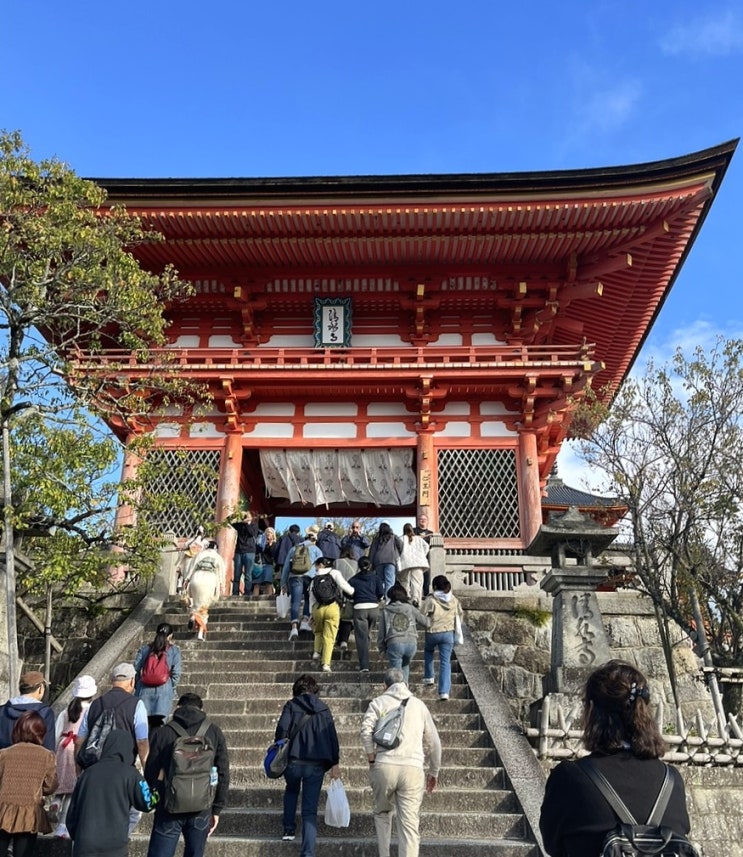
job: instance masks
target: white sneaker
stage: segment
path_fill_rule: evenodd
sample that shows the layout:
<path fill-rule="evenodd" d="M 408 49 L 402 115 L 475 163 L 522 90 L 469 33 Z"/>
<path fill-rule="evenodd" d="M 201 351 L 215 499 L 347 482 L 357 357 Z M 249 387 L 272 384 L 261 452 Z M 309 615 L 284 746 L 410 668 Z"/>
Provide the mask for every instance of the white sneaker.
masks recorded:
<path fill-rule="evenodd" d="M 321 656 L 321 653 L 319 652 L 313 652 L 312 659 L 313 660 L 319 660 Z"/>
<path fill-rule="evenodd" d="M 197 635 L 197 640 L 202 641 L 206 640 L 205 639 L 204 634 L 202 630 L 199 630 L 198 634 Z"/>
<path fill-rule="evenodd" d="M 307 632 L 311 632 L 312 630 L 309 620 L 307 618 L 303 618 L 300 625 L 300 631 Z"/>
<path fill-rule="evenodd" d="M 434 684 L 434 679 L 423 678 L 422 681 L 422 685 L 425 686 L 433 686 Z"/>
<path fill-rule="evenodd" d="M 55 837 L 69 840 L 70 836 L 65 824 L 61 823 L 57 825 L 57 826 L 53 834 Z"/>
<path fill-rule="evenodd" d="M 331 666 L 328 664 L 323 664 L 322 667 L 322 671 L 328 673 L 329 673 L 333 670 L 331 670 Z"/>
<path fill-rule="evenodd" d="M 298 631 L 297 626 L 293 625 L 290 631 L 288 639 L 290 641 L 294 640 L 298 638 Z"/>
<path fill-rule="evenodd" d="M 439 695 L 439 700 L 441 701 L 445 701 L 449 700 L 449 694 L 445 693 Z"/>

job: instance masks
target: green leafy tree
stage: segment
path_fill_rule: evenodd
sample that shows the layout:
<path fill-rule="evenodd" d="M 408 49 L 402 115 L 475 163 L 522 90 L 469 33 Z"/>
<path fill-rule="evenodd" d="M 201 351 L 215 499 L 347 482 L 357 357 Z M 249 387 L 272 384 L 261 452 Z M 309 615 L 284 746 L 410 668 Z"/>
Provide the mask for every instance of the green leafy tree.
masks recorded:
<path fill-rule="evenodd" d="M 699 347 L 689 359 L 679 349 L 668 366 L 649 366 L 643 377 L 626 381 L 608 408 L 585 406 L 577 417 L 588 433 L 580 448 L 587 463 L 606 474 L 607 488 L 629 505 L 628 522 L 634 547 L 634 568 L 637 586 L 649 595 L 663 617 L 670 617 L 696 641 L 701 655 L 707 650 L 714 665 L 743 667 L 743 472 L 740 461 L 743 444 L 743 340 L 720 340 L 708 352 Z M 729 689 L 725 697 L 727 710 L 740 711 L 740 696 Z"/>
<path fill-rule="evenodd" d="M 112 526 L 121 449 L 106 427 L 114 425 L 119 437 L 145 437 L 151 412 L 175 403 L 188 409 L 202 394 L 179 380 L 177 370 L 157 347 L 166 345 L 167 306 L 189 295 L 189 288 L 170 268 L 155 274 L 142 269 L 131 251 L 140 243 L 161 240 L 161 235 L 144 231 L 139 221 L 122 208 L 107 206 L 105 190 L 79 177 L 59 159 L 34 161 L 18 132 L 0 134 L 0 421 L 3 429 L 4 539 L 6 562 L 6 601 L 12 684 L 14 651 L 14 550 L 16 530 L 24 534 L 23 550 L 37 563 L 31 579 L 18 581 L 24 592 L 54 584 L 63 592 L 75 591 L 83 582 L 99 583 L 105 575 L 112 549 L 124 552 L 127 565 L 144 574 L 154 571 L 161 541 L 147 514 L 138 515 L 135 527 L 116 533 Z M 146 490 L 147 466 L 129 488 L 128 499 L 145 510 L 156 501 Z M 145 454 L 148 441 L 142 439 L 134 448 Z"/>

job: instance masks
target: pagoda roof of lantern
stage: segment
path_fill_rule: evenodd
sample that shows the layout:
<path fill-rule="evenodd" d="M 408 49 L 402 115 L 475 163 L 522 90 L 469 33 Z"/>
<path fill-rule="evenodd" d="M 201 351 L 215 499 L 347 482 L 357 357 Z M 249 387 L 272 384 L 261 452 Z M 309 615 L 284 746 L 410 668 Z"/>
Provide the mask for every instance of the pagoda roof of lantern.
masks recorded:
<path fill-rule="evenodd" d="M 295 308 L 310 307 L 315 296 L 353 295 L 355 306 L 396 306 L 401 293 L 383 286 L 393 279 L 412 291 L 424 282 L 426 297 L 435 292 L 437 310 L 485 308 L 507 312 L 511 320 L 506 339 L 512 344 L 564 346 L 580 342 L 595 343 L 595 358 L 605 366 L 594 381 L 594 389 L 615 389 L 629 370 L 692 245 L 717 192 L 738 142 L 734 140 L 690 155 L 644 164 L 575 170 L 514 173 L 279 178 L 213 178 L 93 179 L 108 190 L 110 202 L 121 203 L 167 240 L 134 248 L 144 266 L 156 271 L 171 262 L 185 280 L 223 282 L 227 289 L 218 295 L 198 291 L 192 302 L 206 312 L 250 297 L 261 294 L 269 282 L 295 283 L 271 298 Z M 362 293 L 353 285 L 361 281 L 381 284 Z"/>

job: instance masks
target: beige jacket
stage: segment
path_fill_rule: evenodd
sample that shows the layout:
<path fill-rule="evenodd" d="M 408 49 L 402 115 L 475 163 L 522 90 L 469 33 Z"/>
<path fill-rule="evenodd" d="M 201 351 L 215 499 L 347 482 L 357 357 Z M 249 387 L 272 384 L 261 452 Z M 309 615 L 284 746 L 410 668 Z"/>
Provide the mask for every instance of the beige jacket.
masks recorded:
<path fill-rule="evenodd" d="M 431 619 L 431 624 L 427 629 L 427 633 L 437 633 L 455 630 L 455 622 L 457 615 L 462 620 L 462 610 L 460 601 L 450 592 L 448 600 L 442 599 L 433 594 L 428 596 L 423 603 L 421 611 Z"/>
<path fill-rule="evenodd" d="M 362 745 L 367 755 L 376 754 L 375 764 L 408 765 L 425 769 L 428 776 L 438 777 L 441 765 L 442 749 L 440 739 L 432 717 L 426 705 L 418 698 L 414 697 L 404 681 L 389 686 L 384 693 L 371 701 L 363 718 L 360 733 Z M 395 749 L 385 749 L 375 744 L 372 736 L 379 718 L 400 705 L 404 698 L 409 698 L 406 708 L 400 743 Z"/>

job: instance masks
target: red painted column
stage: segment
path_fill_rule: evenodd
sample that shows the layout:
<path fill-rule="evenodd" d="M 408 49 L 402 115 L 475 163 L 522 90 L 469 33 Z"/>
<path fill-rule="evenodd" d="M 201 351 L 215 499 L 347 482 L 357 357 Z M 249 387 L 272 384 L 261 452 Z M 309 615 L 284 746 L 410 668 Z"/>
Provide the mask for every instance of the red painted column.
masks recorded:
<path fill-rule="evenodd" d="M 419 432 L 417 438 L 417 474 L 418 480 L 417 517 L 424 513 L 428 518 L 428 528 L 438 533 L 438 492 L 437 465 L 433 434 L 432 432 Z"/>
<path fill-rule="evenodd" d="M 136 511 L 129 502 L 121 502 L 121 486 L 120 490 L 120 503 L 116 508 L 114 527 L 115 531 L 119 531 L 125 528 L 132 526 L 136 523 Z M 120 483 L 122 487 L 128 481 L 136 479 L 141 459 L 139 455 L 129 450 L 125 452 Z M 116 583 L 124 580 L 127 570 L 127 565 L 112 565 L 109 572 L 110 579 Z M 130 435 L 127 441 L 127 446 L 134 436 Z"/>
<path fill-rule="evenodd" d="M 542 523 L 541 508 L 541 493 L 537 451 L 536 434 L 524 431 L 519 434 L 519 474 L 521 509 L 524 545 L 528 546 L 536 535 Z"/>
<path fill-rule="evenodd" d="M 243 448 L 241 435 L 237 433 L 230 433 L 226 437 L 222 455 L 217 503 L 217 524 L 221 523 L 231 515 L 237 508 L 239 503 Z M 235 530 L 228 526 L 218 528 L 217 537 L 218 547 L 220 554 L 225 560 L 226 572 L 226 578 L 223 582 L 222 591 L 227 594 L 230 590 L 230 584 L 232 577 L 232 564 L 236 539 Z"/>

